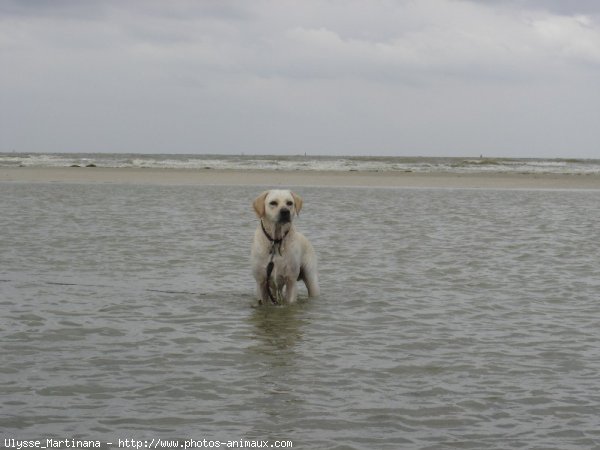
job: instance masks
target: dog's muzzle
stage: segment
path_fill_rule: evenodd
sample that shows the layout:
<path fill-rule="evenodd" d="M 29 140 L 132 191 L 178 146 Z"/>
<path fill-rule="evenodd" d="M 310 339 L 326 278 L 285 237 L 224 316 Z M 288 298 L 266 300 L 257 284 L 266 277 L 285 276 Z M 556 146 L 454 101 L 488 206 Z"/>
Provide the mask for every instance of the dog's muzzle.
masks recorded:
<path fill-rule="evenodd" d="M 279 213 L 279 222 L 282 223 L 289 223 L 291 220 L 291 214 L 289 210 L 287 209 L 281 209 Z"/>

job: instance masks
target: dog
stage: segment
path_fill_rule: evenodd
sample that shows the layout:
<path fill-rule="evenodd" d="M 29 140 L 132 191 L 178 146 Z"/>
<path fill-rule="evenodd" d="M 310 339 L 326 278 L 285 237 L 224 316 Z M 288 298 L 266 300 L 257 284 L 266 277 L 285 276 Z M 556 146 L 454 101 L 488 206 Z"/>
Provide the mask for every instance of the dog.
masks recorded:
<path fill-rule="evenodd" d="M 297 280 L 303 280 L 307 288 L 309 297 L 319 296 L 319 288 L 317 272 L 317 262 L 314 250 L 308 239 L 295 229 L 293 222 L 304 205 L 301 197 L 288 190 L 266 190 L 254 200 L 253 207 L 260 222 L 256 229 L 251 249 L 251 262 L 253 274 L 256 281 L 259 303 L 288 304 L 296 302 L 298 291 Z"/>

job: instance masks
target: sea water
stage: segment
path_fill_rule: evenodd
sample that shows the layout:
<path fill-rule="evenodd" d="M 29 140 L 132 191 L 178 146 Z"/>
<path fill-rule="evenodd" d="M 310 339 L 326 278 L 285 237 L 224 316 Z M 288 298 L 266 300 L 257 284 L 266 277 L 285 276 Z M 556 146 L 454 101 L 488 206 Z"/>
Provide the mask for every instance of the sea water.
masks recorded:
<path fill-rule="evenodd" d="M 296 225 L 313 243 L 319 259 L 321 297 L 309 300 L 302 288 L 299 302 L 293 306 L 257 307 L 249 262 L 249 247 L 257 222 L 250 205 L 262 187 L 0 183 L 0 429 L 4 439 L 89 439 L 115 443 L 129 438 L 148 443 L 153 439 L 208 440 L 223 442 L 245 439 L 292 442 L 295 449 L 591 449 L 600 447 L 600 197 L 597 191 L 297 188 L 305 203 Z"/>
<path fill-rule="evenodd" d="M 181 169 L 218 169 L 241 170 L 251 169 L 268 170 L 319 171 L 404 172 L 427 173 L 511 173 L 594 175 L 600 174 L 600 159 L 551 159 L 529 158 L 498 158 L 476 155 L 469 157 L 392 157 L 292 155 L 287 156 L 263 155 L 219 155 L 135 154 L 85 153 L 15 153 L 0 153 L 0 167 L 51 167 L 90 166 L 114 168 L 158 168 Z"/>

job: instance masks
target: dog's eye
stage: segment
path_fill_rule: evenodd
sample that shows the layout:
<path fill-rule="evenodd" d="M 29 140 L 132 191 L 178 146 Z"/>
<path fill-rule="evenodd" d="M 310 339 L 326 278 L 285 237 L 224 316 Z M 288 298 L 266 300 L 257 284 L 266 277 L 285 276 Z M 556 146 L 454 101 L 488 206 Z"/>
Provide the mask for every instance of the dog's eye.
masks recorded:
<path fill-rule="evenodd" d="M 275 207 L 276 205 L 277 207 L 278 203 L 276 200 L 274 200 L 269 203 L 270 205 Z"/>
<path fill-rule="evenodd" d="M 293 202 L 291 201 L 287 201 L 287 206 L 292 206 L 293 204 Z"/>

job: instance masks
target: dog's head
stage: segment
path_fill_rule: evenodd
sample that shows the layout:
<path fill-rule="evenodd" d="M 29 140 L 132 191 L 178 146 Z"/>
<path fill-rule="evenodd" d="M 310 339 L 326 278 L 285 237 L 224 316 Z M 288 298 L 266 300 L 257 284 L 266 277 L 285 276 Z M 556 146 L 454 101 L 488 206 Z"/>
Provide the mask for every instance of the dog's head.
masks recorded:
<path fill-rule="evenodd" d="M 253 203 L 254 210 L 260 219 L 265 219 L 270 222 L 276 224 L 286 224 L 291 223 L 295 216 L 299 214 L 303 202 L 301 197 L 288 190 L 270 190 L 264 192 L 255 199 Z"/>

